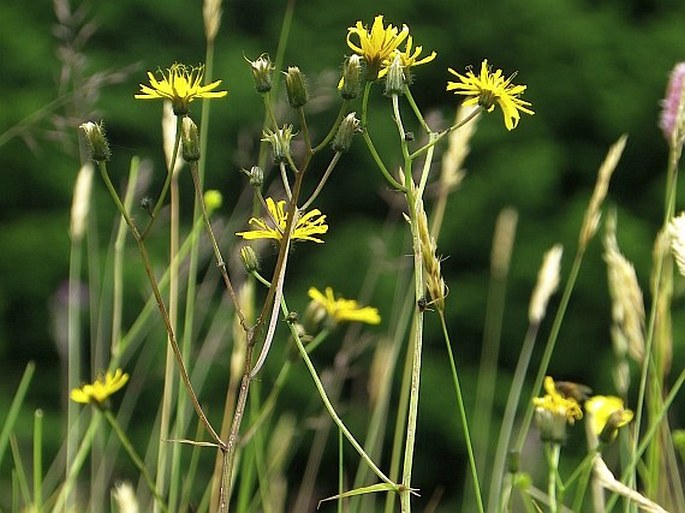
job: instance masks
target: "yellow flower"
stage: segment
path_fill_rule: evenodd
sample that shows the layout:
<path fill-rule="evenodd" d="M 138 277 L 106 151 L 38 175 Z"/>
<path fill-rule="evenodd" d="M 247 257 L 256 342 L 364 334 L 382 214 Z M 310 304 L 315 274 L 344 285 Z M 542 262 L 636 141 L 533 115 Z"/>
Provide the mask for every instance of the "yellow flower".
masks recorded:
<path fill-rule="evenodd" d="M 535 407 L 536 419 L 543 440 L 557 443 L 561 443 L 565 440 L 566 428 L 566 423 L 573 425 L 575 421 L 582 418 L 582 411 L 577 401 L 570 397 L 565 397 L 558 391 L 552 378 L 547 376 L 544 381 L 544 388 L 547 393 L 545 396 L 534 398 L 533 403 Z"/>
<path fill-rule="evenodd" d="M 381 319 L 378 310 L 373 307 L 361 307 L 356 300 L 340 298 L 336 299 L 331 287 L 326 287 L 324 294 L 314 287 L 310 287 L 308 291 L 308 295 L 315 303 L 323 308 L 328 316 L 334 323 L 341 322 L 359 322 L 376 325 L 380 323 Z"/>
<path fill-rule="evenodd" d="M 482 62 L 480 75 L 476 76 L 470 68 L 465 76 L 460 74 L 451 68 L 447 70 L 458 78 L 458 82 L 448 81 L 447 91 L 455 90 L 455 94 L 459 94 L 474 97 L 465 101 L 463 105 L 479 105 L 488 112 L 492 112 L 497 103 L 503 112 L 506 129 L 511 130 L 516 127 L 520 119 L 519 111 L 532 115 L 534 112 L 528 108 L 532 104 L 519 98 L 528 86 L 522 85 L 515 85 L 511 83 L 515 74 L 505 79 L 500 68 L 492 74 L 487 59 Z"/>
<path fill-rule="evenodd" d="M 91 384 L 86 384 L 79 388 L 73 389 L 70 394 L 70 398 L 75 402 L 84 404 L 95 403 L 101 406 L 107 398 L 122 388 L 127 382 L 130 377 L 119 368 L 113 373 L 107 372 L 104 377 L 101 376 Z"/>
<path fill-rule="evenodd" d="M 286 204 L 286 200 L 280 200 L 277 204 L 273 199 L 268 197 L 266 203 L 271 221 L 275 223 L 275 227 L 271 227 L 264 219 L 254 217 L 249 220 L 249 224 L 256 228 L 249 231 L 235 233 L 240 236 L 247 240 L 264 239 L 273 239 L 281 241 L 286 228 L 287 219 Z M 320 243 L 324 241 L 313 236 L 315 235 L 325 234 L 328 230 L 328 226 L 325 222 L 326 216 L 322 214 L 320 210 L 314 209 L 300 216 L 297 220 L 294 227 L 291 239 L 295 240 L 310 241 Z"/>
<path fill-rule="evenodd" d="M 419 57 L 422 52 L 422 46 L 417 46 L 413 49 L 413 39 L 411 35 L 409 35 L 406 40 L 405 50 L 403 52 L 397 49 L 393 52 L 391 56 L 384 61 L 381 75 L 387 72 L 387 68 L 391 65 L 395 55 L 399 55 L 400 59 L 400 64 L 405 71 L 406 72 L 412 67 L 430 62 L 434 60 L 437 54 L 434 50 L 430 55 L 420 58 Z"/>
<path fill-rule="evenodd" d="M 633 420 L 634 414 L 632 410 L 626 409 L 625 410 L 623 400 L 618 397 L 612 396 L 593 396 L 585 402 L 585 410 L 588 414 L 591 431 L 604 442 L 607 443 L 616 438 L 618 429 L 626 425 Z"/>
<path fill-rule="evenodd" d="M 363 57 L 367 64 L 367 78 L 372 81 L 383 75 L 381 68 L 391 55 L 409 35 L 409 28 L 404 24 L 401 30 L 392 25 L 384 26 L 383 15 L 377 15 L 374 20 L 371 30 L 366 29 L 361 21 L 357 21 L 356 26 L 348 28 L 347 43 L 352 50 Z M 357 35 L 358 43 L 352 41 L 352 35 Z"/>
<path fill-rule="evenodd" d="M 188 112 L 190 102 L 197 98 L 219 98 L 228 95 L 227 91 L 213 91 L 220 85 L 221 79 L 206 85 L 201 85 L 204 75 L 204 65 L 188 67 L 179 63 L 175 63 L 167 69 L 167 73 L 159 72 L 162 76 L 162 80 L 157 80 L 151 71 L 147 73 L 151 85 L 140 84 L 141 89 L 140 93 L 135 95 L 135 99 L 165 99 L 171 101 L 174 113 L 178 116 L 185 116 Z"/>

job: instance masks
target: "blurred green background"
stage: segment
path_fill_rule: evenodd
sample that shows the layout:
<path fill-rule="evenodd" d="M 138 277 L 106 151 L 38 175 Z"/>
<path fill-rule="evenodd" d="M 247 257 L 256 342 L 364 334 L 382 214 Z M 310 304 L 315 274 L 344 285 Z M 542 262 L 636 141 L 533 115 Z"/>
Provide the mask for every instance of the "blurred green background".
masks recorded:
<path fill-rule="evenodd" d="M 471 412 L 483 331 L 491 240 L 495 221 L 501 209 L 510 205 L 520 213 L 507 297 L 498 387 L 501 410 L 526 327 L 528 301 L 544 251 L 557 242 L 564 244 L 564 278 L 569 269 L 583 213 L 607 148 L 624 132 L 630 136 L 606 203 L 617 207 L 619 245 L 634 264 L 648 303 L 652 244 L 662 218 L 667 147 L 656 122 L 670 69 L 685 56 L 685 3 L 675 0 L 490 0 L 416 0 L 328 2 L 309 0 L 297 3 L 284 65 L 298 65 L 312 86 L 311 123 L 320 138 L 337 112 L 336 84 L 343 56 L 350 52 L 345 43 L 346 29 L 360 19 L 368 25 L 379 12 L 392 24 L 408 23 L 416 43 L 439 54 L 433 63 L 418 68 L 412 93 L 436 126 L 448 126 L 459 99 L 445 92 L 448 66 L 459 70 L 487 59 L 506 74 L 518 70 L 516 82 L 528 85 L 524 98 L 533 104 L 535 116 L 524 116 L 518 128 L 508 134 L 497 111 L 481 120 L 467 163 L 468 174 L 461 188 L 452 195 L 438 247 L 449 287 L 448 314 Z M 61 438 L 59 414 L 67 398 L 62 366 L 64 292 L 69 266 L 69 214 L 73 187 L 80 160 L 76 126 L 88 119 L 105 121 L 114 154 L 109 170 L 115 183 L 123 184 L 131 157 L 138 155 L 153 164 L 151 191 L 159 190 L 164 175 L 160 138 L 160 103 L 133 100 L 146 72 L 175 62 L 198 63 L 205 58 L 201 2 L 159 0 L 75 3 L 58 17 L 51 2 L 0 2 L 0 51 L 3 63 L 0 84 L 0 320 L 0 372 L 5 376 L 0 393 L 0 411 L 5 411 L 27 361 L 36 361 L 37 373 L 22 420 L 28 426 L 31 408 L 43 408 L 54 427 L 48 449 L 54 456 Z M 256 164 L 263 114 L 244 56 L 255 58 L 264 51 L 275 55 L 286 2 L 244 0 L 227 2 L 217 43 L 214 75 L 230 93 L 227 99 L 213 102 L 206 185 L 225 194 L 221 215 L 228 221 L 222 244 L 228 254 L 237 248 L 232 232 L 245 226 L 247 182 L 239 170 Z M 331 285 L 348 298 L 359 293 L 379 239 L 386 243 L 390 262 L 400 263 L 407 248 L 396 195 L 387 189 L 360 139 L 336 170 L 316 206 L 327 213 L 331 228 L 324 245 L 297 247 L 287 279 L 292 305 L 304 309 L 307 287 Z M 610 309 L 600 236 L 590 246 L 549 371 L 557 377 L 585 383 L 599 392 L 612 393 L 611 369 Z M 448 393 L 449 375 L 437 322 L 429 321 L 416 482 L 427 502 L 434 489 L 445 486 L 447 502 L 459 496 L 464 455 L 453 399 Z M 392 166 L 400 164 L 387 102 L 376 88 L 371 123 L 377 145 Z M 98 238 L 89 242 L 105 248 L 112 233 L 114 209 L 96 175 L 93 205 Z M 131 310 L 124 313 L 125 322 L 133 320 L 148 290 L 134 253 L 127 268 Z M 319 408 L 304 373 L 284 398 L 284 406 L 310 414 Z M 683 368 L 683 282 L 677 281 L 674 305 L 674 370 Z M 386 312 L 390 304 L 394 273 L 383 270 L 370 302 Z M 220 401 L 230 347 L 221 352 L 226 357 L 211 374 Z M 97 85 L 70 96 L 74 84 L 97 74 Z M 182 177 L 186 215 L 193 199 L 190 178 Z M 161 375 L 144 391 L 151 402 L 161 389 Z M 673 410 L 673 425 L 682 425 L 683 400 Z M 81 76 L 64 75 L 67 61 Z M 87 23 L 93 32 L 72 37 Z M 542 327 L 541 340 L 548 334 L 549 320 Z M 4 481 L 9 466 L 6 459 L 1 470 Z M 93 326 L 84 326 L 84 335 L 93 335 Z M 193 104 L 193 115 L 199 116 L 200 104 Z M 58 97 L 65 101 L 46 109 Z"/>

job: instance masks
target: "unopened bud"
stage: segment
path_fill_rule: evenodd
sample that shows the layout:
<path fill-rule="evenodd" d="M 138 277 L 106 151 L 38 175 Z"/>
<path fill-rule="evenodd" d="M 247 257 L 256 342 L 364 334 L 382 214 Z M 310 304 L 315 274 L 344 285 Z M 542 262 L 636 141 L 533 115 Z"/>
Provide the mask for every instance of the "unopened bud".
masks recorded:
<path fill-rule="evenodd" d="M 200 143 L 198 129 L 196 125 L 190 117 L 186 116 L 182 118 L 181 134 L 182 152 L 183 159 L 187 162 L 197 162 L 200 158 Z"/>
<path fill-rule="evenodd" d="M 332 144 L 333 150 L 337 152 L 345 152 L 349 150 L 353 138 L 355 134 L 361 132 L 360 120 L 355 117 L 356 112 L 351 112 L 341 121 L 340 125 Z"/>
<path fill-rule="evenodd" d="M 253 62 L 246 58 L 247 61 L 250 65 L 255 84 L 256 90 L 260 93 L 265 93 L 271 90 L 272 86 L 272 76 L 274 69 L 268 54 L 264 53 L 255 60 Z"/>
<path fill-rule="evenodd" d="M 385 94 L 388 96 L 397 95 L 401 95 L 404 93 L 406 81 L 404 72 L 402 67 L 400 53 L 395 53 L 394 57 L 388 69 L 385 85 Z"/>
<path fill-rule="evenodd" d="M 360 94 L 363 78 L 363 73 L 361 57 L 357 54 L 353 54 L 346 59 L 343 65 L 342 79 L 340 85 L 340 93 L 343 99 L 350 100 L 355 98 Z"/>
<path fill-rule="evenodd" d="M 249 179 L 249 184 L 258 189 L 262 187 L 264 179 L 264 173 L 261 167 L 257 166 L 253 166 L 250 170 L 243 169 L 242 172 L 246 174 Z"/>
<path fill-rule="evenodd" d="M 105 162 L 109 160 L 111 156 L 111 153 L 108 142 L 106 137 L 103 123 L 94 123 L 89 121 L 80 125 L 81 130 L 83 130 L 89 153 L 93 162 Z"/>
<path fill-rule="evenodd" d="M 259 270 L 259 264 L 257 256 L 254 250 L 251 246 L 243 246 L 240 250 L 240 257 L 244 267 L 247 273 L 250 274 Z"/>
<path fill-rule="evenodd" d="M 305 105 L 309 100 L 309 96 L 304 75 L 298 67 L 289 67 L 287 72 L 284 73 L 285 75 L 286 90 L 289 103 L 293 108 L 299 108 Z"/>

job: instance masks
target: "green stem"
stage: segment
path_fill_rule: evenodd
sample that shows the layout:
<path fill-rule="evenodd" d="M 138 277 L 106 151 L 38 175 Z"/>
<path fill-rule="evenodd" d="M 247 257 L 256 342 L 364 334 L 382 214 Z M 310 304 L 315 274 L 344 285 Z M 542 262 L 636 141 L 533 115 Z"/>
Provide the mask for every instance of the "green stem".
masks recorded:
<path fill-rule="evenodd" d="M 178 156 L 180 145 L 182 120 L 183 116 L 177 116 L 177 121 L 176 132 L 172 156 L 167 168 L 167 175 L 161 192 L 151 214 L 151 217 L 146 227 L 141 236 L 142 239 L 145 239 L 157 218 L 166 197 L 171 181 L 176 160 Z"/>
<path fill-rule="evenodd" d="M 33 448 L 33 504 L 36 512 L 41 512 L 43 503 L 42 498 L 42 478 L 43 468 L 42 451 L 43 439 L 42 435 L 43 431 L 43 410 L 37 409 L 34 413 Z"/>
<path fill-rule="evenodd" d="M 401 509 L 402 513 L 409 513 L 411 509 L 410 501 L 411 489 L 411 481 L 416 439 L 416 429 L 418 418 L 418 408 L 421 372 L 422 345 L 423 339 L 423 311 L 419 307 L 414 308 L 413 321 L 414 331 L 409 351 L 412 355 L 412 364 L 408 414 L 406 430 L 400 497 Z M 423 262 L 418 223 L 417 205 L 421 198 L 416 198 L 414 188 L 409 188 L 406 193 L 412 237 L 414 276 L 414 301 L 423 296 L 425 288 L 423 270 Z M 408 183 L 411 184 L 411 168 L 405 170 Z"/>
<path fill-rule="evenodd" d="M 362 131 L 362 135 L 371 154 L 378 167 L 385 178 L 394 189 L 405 192 L 405 187 L 393 177 L 383 162 L 371 138 L 369 131 L 367 119 L 368 117 L 368 101 L 371 88 L 373 82 L 367 82 L 364 89 L 362 103 L 361 123 Z"/>
<path fill-rule="evenodd" d="M 517 441 L 513 449 L 517 453 L 521 453 L 534 412 L 533 399 L 541 388 L 544 379 L 548 369 L 564 316 L 570 300 L 571 295 L 577 279 L 583 258 L 585 248 L 579 247 L 576 253 L 571 271 L 563 292 L 543 354 L 533 386 L 530 399 L 527 403 L 523 421 L 519 430 Z"/>
<path fill-rule="evenodd" d="M 341 419 L 329 399 L 324 387 L 319 378 L 316 370 L 301 340 L 297 330 L 293 323 L 289 323 L 290 332 L 297 346 L 299 352 L 307 368 L 325 407 L 333 421 L 356 451 L 376 475 L 381 480 L 397 489 L 398 485 L 394 483 L 391 479 L 384 474 L 367 454 Z M 283 311 L 287 316 L 288 310 L 284 300 L 282 300 L 281 305 Z"/>
<path fill-rule="evenodd" d="M 436 136 L 425 145 L 413 152 L 410 156 L 412 160 L 424 153 L 434 146 L 447 135 L 473 120 L 482 112 L 482 108 L 476 109 L 463 120 L 437 134 Z"/>
<path fill-rule="evenodd" d="M 548 463 L 548 494 L 550 513 L 557 513 L 559 510 L 559 506 L 557 496 L 557 478 L 560 455 L 560 443 L 551 443 L 551 448 L 549 444 L 545 446 L 545 451 Z"/>
<path fill-rule="evenodd" d="M 506 459 L 510 456 L 509 447 L 515 418 L 520 399 L 521 392 L 523 388 L 539 327 L 539 323 L 531 323 L 528 328 L 518 360 L 512 383 L 510 387 L 495 453 L 495 459 L 491 476 L 489 499 L 489 510 L 493 511 L 497 501 L 497 495 L 502 488 L 497 484 L 503 478 Z M 518 457 L 521 452 L 516 452 L 513 457 Z M 513 486 L 513 482 L 509 481 L 509 486 Z M 506 497 L 511 498 L 509 492 Z"/>
<path fill-rule="evenodd" d="M 312 194 L 308 200 L 302 205 L 301 210 L 306 211 L 316 199 L 322 190 L 324 186 L 338 162 L 343 153 L 335 152 L 333 157 L 320 181 Z"/>
<path fill-rule="evenodd" d="M 446 345 L 458 406 L 460 417 L 465 438 L 472 480 L 478 509 L 479 513 L 484 513 L 484 507 L 475 456 L 463 396 L 454 356 L 443 310 L 438 310 L 440 320 L 444 339 Z"/>
<path fill-rule="evenodd" d="M 108 176 L 105 162 L 99 162 L 98 165 L 101 176 L 114 202 L 127 223 L 137 244 L 150 285 L 167 332 L 169 342 L 171 346 L 183 381 L 198 416 L 213 440 L 221 448 L 226 448 L 224 443 L 214 429 L 205 414 L 195 393 L 184 363 L 180 349 L 178 345 L 173 327 L 170 322 L 166 307 L 160 292 L 157 281 L 153 273 L 148 253 L 143 240 L 135 224 L 124 207 Z"/>
<path fill-rule="evenodd" d="M 106 419 L 114 431 L 135 466 L 141 473 L 150 491 L 155 498 L 160 508 L 166 513 L 168 512 L 168 510 L 156 488 L 152 478 L 140 457 L 139 457 L 130 441 L 123 430 L 121 428 L 110 410 L 104 408 L 103 413 Z"/>

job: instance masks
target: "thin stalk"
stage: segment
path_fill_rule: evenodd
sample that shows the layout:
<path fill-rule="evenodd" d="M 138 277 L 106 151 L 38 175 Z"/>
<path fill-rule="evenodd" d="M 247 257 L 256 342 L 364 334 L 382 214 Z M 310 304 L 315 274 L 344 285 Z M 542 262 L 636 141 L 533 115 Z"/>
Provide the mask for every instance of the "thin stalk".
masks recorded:
<path fill-rule="evenodd" d="M 230 296 L 241 325 L 246 332 L 250 330 L 247 323 L 245 315 L 240 306 L 238 298 L 227 271 L 227 267 L 224 261 L 217 241 L 212 229 L 210 220 L 205 207 L 202 192 L 200 178 L 196 163 L 192 163 L 190 167 L 196 194 L 196 204 L 199 207 L 207 235 L 210 240 L 214 254 L 217 266 L 219 269 L 226 288 Z"/>
<path fill-rule="evenodd" d="M 82 252 L 83 246 L 81 237 L 72 237 L 70 250 L 69 271 L 68 314 L 67 389 L 71 390 L 78 387 L 81 382 L 81 353 L 82 349 L 81 332 L 81 290 Z M 76 403 L 68 400 L 67 407 L 66 473 L 69 474 L 71 468 L 74 464 L 80 437 L 79 414 L 80 409 Z M 75 508 L 75 497 L 70 489 L 66 498 L 66 509 L 71 510 Z"/>
<path fill-rule="evenodd" d="M 577 279 L 583 258 L 584 252 L 584 247 L 579 247 L 576 253 L 574 261 L 561 298 L 543 354 L 533 386 L 531 397 L 527 404 L 523 420 L 519 431 L 517 440 L 513 450 L 517 453 L 521 453 L 534 412 L 533 399 L 540 389 L 548 368 L 560 330 L 563 319 L 570 300 L 571 295 Z"/>
<path fill-rule="evenodd" d="M 12 400 L 12 402 L 2 423 L 2 429 L 0 432 L 0 464 L 2 463 L 9 441 L 10 437 L 15 425 L 35 370 L 35 363 L 32 361 L 27 364 L 19 384 Z"/>
<path fill-rule="evenodd" d="M 377 477 L 386 483 L 396 488 L 399 486 L 384 474 L 367 454 L 341 419 L 330 401 L 316 370 L 300 338 L 298 331 L 292 323 L 289 323 L 291 333 L 300 354 L 303 359 L 321 399 L 332 420 L 340 430 L 355 450 L 371 469 Z M 284 301 L 281 305 L 288 311 Z"/>
<path fill-rule="evenodd" d="M 317 146 L 312 149 L 312 153 L 316 154 L 321 150 L 327 145 L 328 145 L 335 136 L 342 120 L 344 118 L 348 103 L 348 100 L 343 100 L 341 105 L 337 116 L 329 132 L 324 138 Z"/>
<path fill-rule="evenodd" d="M 114 244 L 113 271 L 112 314 L 112 325 L 111 350 L 112 358 L 118 360 L 121 354 L 121 333 L 123 305 L 123 279 L 124 251 L 125 247 L 127 226 L 125 220 L 120 217 Z M 127 188 L 124 197 L 124 208 L 129 211 L 133 202 L 140 164 L 139 158 L 133 157 L 130 164 Z"/>
<path fill-rule="evenodd" d="M 150 219 L 145 229 L 141 235 L 141 239 L 145 239 L 157 218 L 166 197 L 172 179 L 174 166 L 179 153 L 181 134 L 182 116 L 177 116 L 176 134 L 171 159 L 168 165 L 166 178 L 157 201 L 150 215 Z"/>
<path fill-rule="evenodd" d="M 284 162 L 280 162 L 279 165 L 281 180 L 288 200 L 292 201 L 292 194 L 289 183 L 289 179 L 288 179 L 286 166 Z"/>
<path fill-rule="evenodd" d="M 545 451 L 548 463 L 548 493 L 550 513 L 557 513 L 559 510 L 559 506 L 557 498 L 557 478 L 561 447 L 559 443 L 552 443 L 545 446 Z"/>
<path fill-rule="evenodd" d="M 415 159 L 432 147 L 434 146 L 441 140 L 455 130 L 463 126 L 481 114 L 483 108 L 478 108 L 463 120 L 435 135 L 435 137 L 426 144 L 410 154 L 411 160 Z"/>
<path fill-rule="evenodd" d="M 34 413 L 33 448 L 33 504 L 36 512 L 41 512 L 43 507 L 42 492 L 42 485 L 43 463 L 42 457 L 43 435 L 43 410 L 37 409 Z"/>
<path fill-rule="evenodd" d="M 484 513 L 484 508 L 480 484 L 476 462 L 467 415 L 464 403 L 463 394 L 458 375 L 456 363 L 453 352 L 444 314 L 443 310 L 438 310 L 443 336 L 447 349 L 451 372 L 457 400 L 460 417 L 465 438 L 469 463 L 475 496 L 479 513 Z"/>
<path fill-rule="evenodd" d="M 169 342 L 172 347 L 182 379 L 190 396 L 197 415 L 206 428 L 213 441 L 221 448 L 226 447 L 207 418 L 195 393 L 184 363 L 181 352 L 176 340 L 174 329 L 170 322 L 166 307 L 159 289 L 157 280 L 154 276 L 146 246 L 135 224 L 124 207 L 108 176 L 105 162 L 99 162 L 98 166 L 103 180 L 110 194 L 121 214 L 126 221 L 137 244 L 149 282 L 168 335 Z"/>
<path fill-rule="evenodd" d="M 412 95 L 409 87 L 405 87 L 405 96 L 413 111 L 419 122 L 428 135 L 432 134 L 433 132 L 430 128 L 425 120 Z"/>
<path fill-rule="evenodd" d="M 320 181 L 312 194 L 308 200 L 302 205 L 301 210 L 306 211 L 316 199 L 322 190 L 324 186 L 338 162 L 343 153 L 335 152 L 333 157 Z"/>
<path fill-rule="evenodd" d="M 529 324 L 524 340 L 507 398 L 505 411 L 500 429 L 491 476 L 489 499 L 489 511 L 493 511 L 497 504 L 497 496 L 502 487 L 497 484 L 503 479 L 506 460 L 510 453 L 509 448 L 513 426 L 522 391 L 540 324 L 538 322 Z"/>
<path fill-rule="evenodd" d="M 66 509 L 67 497 L 71 495 L 77 477 L 90 451 L 93 439 L 99 429 L 102 418 L 100 410 L 95 410 L 91 419 L 90 424 L 84 435 L 81 439 L 80 444 L 73 461 L 67 472 L 64 482 L 57 497 L 52 513 L 60 513 L 64 511 L 71 511 Z"/>
<path fill-rule="evenodd" d="M 104 416 L 114 431 L 131 460 L 143 477 L 150 491 L 155 498 L 156 502 L 163 512 L 167 513 L 168 510 L 160 494 L 159 494 L 151 476 L 144 463 L 138 455 L 126 434 L 119 425 L 116 419 L 110 410 L 104 408 L 103 412 Z"/>
<path fill-rule="evenodd" d="M 165 441 L 170 438 L 171 421 L 174 399 L 174 358 L 171 344 L 166 345 L 166 355 L 163 392 L 161 406 L 160 431 L 157 457 L 155 489 L 164 494 L 168 480 L 169 498 L 174 500 L 169 503 L 169 508 L 175 509 L 175 499 L 177 492 L 177 484 L 170 479 L 170 467 L 167 462 L 170 446 Z M 168 297 L 168 308 L 169 322 L 175 333 L 177 329 L 178 311 L 179 269 L 178 259 L 179 239 L 179 200 L 178 173 L 173 170 L 170 187 L 169 260 L 169 269 L 170 275 Z M 154 506 L 154 511 L 158 512 L 161 507 L 158 501 Z M 170 169 L 174 170 L 173 162 Z"/>
<path fill-rule="evenodd" d="M 632 458 L 624 470 L 620 481 L 626 483 L 630 477 L 634 472 L 639 462 L 642 455 L 646 450 L 660 427 L 660 423 L 668 411 L 671 405 L 685 382 L 685 369 L 683 369 L 674 383 L 673 386 L 664 400 L 660 414 L 655 418 L 644 435 L 637 449 L 631 454 Z M 614 494 L 608 501 L 605 513 L 610 513 L 618 499 L 618 495 Z"/>
<path fill-rule="evenodd" d="M 418 418 L 418 408 L 421 372 L 422 345 L 423 339 L 423 312 L 418 308 L 414 308 L 413 319 L 414 330 L 409 350 L 412 355 L 412 365 L 408 415 L 406 429 L 400 497 L 401 511 L 407 513 L 411 511 L 410 497 L 412 492 L 411 481 L 416 439 L 416 429 Z M 417 205 L 420 200 L 414 194 L 415 190 L 408 188 L 406 193 L 412 237 L 414 274 L 414 288 L 415 300 L 423 296 L 425 288 L 423 269 L 423 261 L 418 224 Z M 411 168 L 405 170 L 407 183 L 411 183 Z"/>
<path fill-rule="evenodd" d="M 368 102 L 370 91 L 372 86 L 372 82 L 367 82 L 363 91 L 362 108 L 361 121 L 362 135 L 373 158 L 385 178 L 394 189 L 405 192 L 405 187 L 393 177 L 383 162 L 372 140 L 369 132 L 367 119 L 368 115 Z"/>

